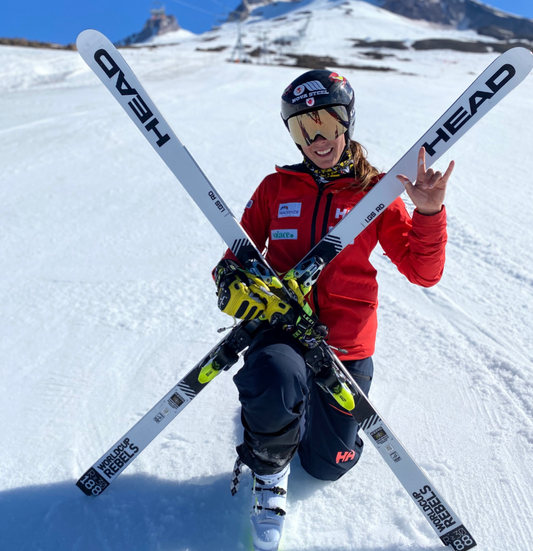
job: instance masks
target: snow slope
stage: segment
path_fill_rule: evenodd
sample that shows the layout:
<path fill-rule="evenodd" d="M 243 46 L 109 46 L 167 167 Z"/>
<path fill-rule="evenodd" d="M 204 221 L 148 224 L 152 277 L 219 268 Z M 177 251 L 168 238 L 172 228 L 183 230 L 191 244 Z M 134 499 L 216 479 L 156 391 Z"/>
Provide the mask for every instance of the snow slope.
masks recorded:
<path fill-rule="evenodd" d="M 99 499 L 87 499 L 74 485 L 75 480 L 219 340 L 216 329 L 229 322 L 217 309 L 210 271 L 226 248 L 212 228 L 107 92 L 74 52 L 0 47 L 0 403 L 0 549 L 8 551 L 231 551 L 249 548 L 247 484 L 234 499 L 229 495 L 229 478 L 240 433 L 238 398 L 229 373 L 220 376 Z M 439 166 L 453 157 L 458 165 L 448 191 L 449 241 L 445 274 L 440 284 L 427 290 L 410 285 L 378 250 L 373 257 L 380 281 L 380 325 L 371 400 L 475 536 L 481 549 L 492 551 L 531 550 L 533 506 L 533 260 L 529 201 L 532 171 L 533 80 L 531 76 L 474 129 Z M 298 153 L 278 118 L 279 95 L 303 69 L 280 66 L 226 63 L 236 38 L 236 25 L 228 24 L 218 31 L 159 48 L 126 49 L 123 53 L 162 112 L 236 214 L 240 213 L 258 182 L 278 164 L 298 162 Z M 289 489 L 289 508 L 282 551 L 435 551 L 443 546 L 370 444 L 357 468 L 336 484 L 311 479 L 294 460 Z M 397 72 L 342 70 L 357 92 L 357 138 L 369 149 L 371 161 L 385 171 L 421 135 L 495 56 L 444 51 L 416 52 L 410 50 L 371 64 L 394 67 Z M 433 38 L 451 32 L 400 18 L 364 2 L 326 3 L 319 0 L 301 8 L 312 12 L 308 32 L 298 51 L 368 65 L 347 38 Z M 262 19 L 245 26 L 245 43 L 254 47 L 267 30 L 270 38 L 297 31 L 302 24 L 294 13 L 286 20 Z M 195 51 L 226 44 L 225 52 Z"/>

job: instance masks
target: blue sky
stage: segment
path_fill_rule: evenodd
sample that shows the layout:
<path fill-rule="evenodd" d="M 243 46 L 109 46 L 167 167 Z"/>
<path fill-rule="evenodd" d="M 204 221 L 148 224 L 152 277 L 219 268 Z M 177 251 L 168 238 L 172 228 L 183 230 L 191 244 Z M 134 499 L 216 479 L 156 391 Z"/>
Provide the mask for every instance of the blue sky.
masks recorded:
<path fill-rule="evenodd" d="M 141 30 L 150 15 L 149 11 L 155 3 L 150 0 L 0 0 L 0 37 L 13 37 L 64 44 L 73 43 L 80 31 L 89 28 L 94 28 L 102 32 L 114 42 Z M 181 26 L 196 33 L 206 32 L 221 19 L 225 19 L 228 13 L 239 4 L 241 0 L 164 0 L 166 12 L 176 16 Z"/>
<path fill-rule="evenodd" d="M 114 42 L 141 30 L 144 23 L 149 16 L 149 11 L 153 4 L 151 0 L 91 0 L 87 2 L 77 0 L 0 0 L 0 37 L 15 37 L 64 44 L 73 43 L 80 32 L 87 28 L 96 28 L 105 34 Z M 207 31 L 239 4 L 241 0 L 165 0 L 166 12 L 176 16 L 181 26 L 196 33 Z M 533 0 L 486 0 L 485 3 L 506 11 L 533 19 Z"/>

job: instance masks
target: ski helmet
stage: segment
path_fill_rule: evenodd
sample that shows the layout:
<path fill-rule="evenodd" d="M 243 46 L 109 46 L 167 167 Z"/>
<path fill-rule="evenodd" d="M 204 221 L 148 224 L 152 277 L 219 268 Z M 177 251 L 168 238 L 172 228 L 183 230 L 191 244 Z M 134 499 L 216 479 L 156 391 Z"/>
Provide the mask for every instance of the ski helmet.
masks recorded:
<path fill-rule="evenodd" d="M 304 114 L 326 109 L 338 123 L 337 134 L 346 132 L 348 141 L 352 136 L 355 123 L 355 109 L 354 104 L 355 94 L 348 80 L 334 72 L 327 70 L 312 70 L 303 74 L 293 81 L 284 91 L 281 102 L 281 116 L 286 126 L 297 145 L 302 145 L 302 138 L 308 145 L 320 132 L 320 128 L 315 128 L 311 140 L 306 134 L 303 123 L 309 122 L 309 117 L 303 118 L 299 116 Z M 292 124 L 296 121 L 289 121 L 292 117 L 298 117 L 298 124 Z M 320 126 L 324 126 L 324 121 L 319 121 Z"/>

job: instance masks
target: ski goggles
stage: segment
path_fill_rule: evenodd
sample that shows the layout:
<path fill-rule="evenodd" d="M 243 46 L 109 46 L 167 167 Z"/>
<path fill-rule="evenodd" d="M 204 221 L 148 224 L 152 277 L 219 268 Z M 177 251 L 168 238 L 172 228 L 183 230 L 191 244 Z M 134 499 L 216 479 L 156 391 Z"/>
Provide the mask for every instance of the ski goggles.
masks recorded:
<path fill-rule="evenodd" d="M 333 141 L 348 130 L 349 126 L 349 117 L 345 106 L 333 106 L 307 112 L 300 115 L 296 115 L 288 119 L 287 123 L 290 134 L 295 143 L 301 146 L 309 146 L 316 138 L 319 135 L 329 141 Z"/>

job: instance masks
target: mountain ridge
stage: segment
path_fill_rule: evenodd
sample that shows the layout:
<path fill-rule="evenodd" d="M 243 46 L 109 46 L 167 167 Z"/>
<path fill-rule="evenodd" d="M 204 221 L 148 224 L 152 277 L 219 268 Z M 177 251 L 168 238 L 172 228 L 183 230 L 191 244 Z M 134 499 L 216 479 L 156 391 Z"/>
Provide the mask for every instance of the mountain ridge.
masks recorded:
<path fill-rule="evenodd" d="M 533 40 L 533 20 L 501 11 L 477 0 L 361 0 L 383 9 L 410 19 L 419 20 L 454 27 L 460 30 L 473 30 L 484 36 L 489 36 L 500 40 L 521 39 Z M 245 20 L 256 10 L 262 7 L 279 3 L 277 0 L 242 0 L 241 4 L 229 15 L 228 21 Z M 296 9 L 301 0 L 287 0 L 287 3 L 294 3 Z"/>

